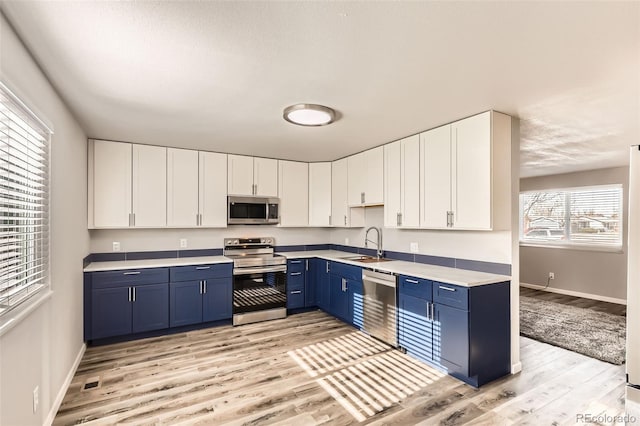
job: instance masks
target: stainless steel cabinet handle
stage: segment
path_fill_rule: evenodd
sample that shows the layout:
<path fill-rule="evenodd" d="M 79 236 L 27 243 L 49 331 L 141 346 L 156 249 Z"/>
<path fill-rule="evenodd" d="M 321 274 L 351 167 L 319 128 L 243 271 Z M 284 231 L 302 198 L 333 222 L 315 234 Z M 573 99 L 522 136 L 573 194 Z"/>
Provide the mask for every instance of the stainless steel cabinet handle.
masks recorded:
<path fill-rule="evenodd" d="M 132 300 L 132 289 L 130 286 L 128 289 L 128 301 L 131 302 Z"/>
<path fill-rule="evenodd" d="M 123 275 L 138 275 L 142 272 L 138 271 L 135 271 L 131 272 L 124 272 Z"/>
<path fill-rule="evenodd" d="M 203 280 L 203 294 L 206 294 L 207 292 L 207 281 L 205 280 Z"/>
<path fill-rule="evenodd" d="M 300 272 L 294 272 L 289 274 L 292 276 L 297 276 L 303 274 Z"/>
<path fill-rule="evenodd" d="M 454 292 L 457 290 L 454 288 L 443 286 L 439 286 L 440 289 L 449 291 Z"/>
<path fill-rule="evenodd" d="M 299 264 L 303 261 L 299 260 L 291 260 L 290 263 L 293 264 Z"/>
<path fill-rule="evenodd" d="M 330 271 L 329 261 L 326 261 L 326 273 L 329 273 Z"/>
<path fill-rule="evenodd" d="M 132 301 L 135 302 L 136 300 L 136 287 L 132 287 Z"/>
<path fill-rule="evenodd" d="M 133 225 L 135 228 L 136 224 L 136 214 L 134 213 L 132 214 L 133 220 Z"/>
<path fill-rule="evenodd" d="M 333 224 L 332 223 L 332 217 L 333 216 L 329 215 L 329 225 Z"/>
<path fill-rule="evenodd" d="M 290 294 L 301 294 L 301 290 L 297 290 L 295 291 L 291 291 Z"/>
<path fill-rule="evenodd" d="M 309 260 L 307 259 L 305 259 L 305 271 L 308 271 L 309 269 Z"/>
<path fill-rule="evenodd" d="M 405 279 L 406 282 L 414 284 L 419 284 L 419 281 L 410 279 Z"/>
<path fill-rule="evenodd" d="M 347 217 L 348 216 L 344 215 L 344 224 L 346 227 L 347 223 Z"/>
<path fill-rule="evenodd" d="M 435 321 L 435 303 L 433 302 L 431 302 L 431 320 L 434 321 Z"/>
<path fill-rule="evenodd" d="M 341 280 L 342 280 L 342 290 L 343 292 L 346 291 L 346 281 L 343 277 Z"/>
<path fill-rule="evenodd" d="M 199 266 L 194 269 L 198 270 L 207 270 L 211 268 L 210 266 Z"/>
<path fill-rule="evenodd" d="M 361 192 L 361 203 L 364 204 L 365 202 L 365 193 L 363 192 Z"/>
<path fill-rule="evenodd" d="M 199 281 L 199 293 L 202 294 L 203 294 L 203 281 L 201 281 L 203 280 Z"/>

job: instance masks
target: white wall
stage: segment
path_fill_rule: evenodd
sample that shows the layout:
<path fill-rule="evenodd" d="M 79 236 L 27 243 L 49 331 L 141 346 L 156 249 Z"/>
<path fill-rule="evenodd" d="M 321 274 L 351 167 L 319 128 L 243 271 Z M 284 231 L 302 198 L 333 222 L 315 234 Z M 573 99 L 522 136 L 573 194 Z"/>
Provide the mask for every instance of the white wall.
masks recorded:
<path fill-rule="evenodd" d="M 3 15 L 0 15 L 0 79 L 46 122 L 53 126 L 55 132 L 51 142 L 51 191 L 50 248 L 51 256 L 50 275 L 52 295 L 0 336 L 0 425 L 38 425 L 44 422 L 65 384 L 66 379 L 83 347 L 82 330 L 82 260 L 89 252 L 89 237 L 86 214 L 86 136 L 75 119 L 40 70 Z M 36 413 L 32 413 L 32 391 L 35 386 L 40 386 L 40 407 Z"/>
<path fill-rule="evenodd" d="M 612 184 L 623 184 L 623 245 L 620 251 L 613 252 L 522 246 L 520 250 L 521 283 L 543 286 L 547 284 L 548 272 L 554 272 L 555 278 L 550 284 L 550 288 L 565 291 L 581 293 L 598 298 L 626 300 L 627 264 L 627 231 L 628 216 L 627 212 L 628 198 L 628 167 L 619 167 L 580 172 L 522 179 L 520 185 L 522 191 L 541 190 Z"/>

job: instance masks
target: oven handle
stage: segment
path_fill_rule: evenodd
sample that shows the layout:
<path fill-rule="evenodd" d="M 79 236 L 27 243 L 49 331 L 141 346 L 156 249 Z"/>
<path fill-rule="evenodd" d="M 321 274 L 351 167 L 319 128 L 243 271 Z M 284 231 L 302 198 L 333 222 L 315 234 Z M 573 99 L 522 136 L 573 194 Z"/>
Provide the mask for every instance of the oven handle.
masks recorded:
<path fill-rule="evenodd" d="M 279 266 L 272 266 L 261 268 L 233 268 L 233 275 L 235 276 L 242 275 L 246 275 L 259 273 L 278 272 L 286 272 L 286 265 Z"/>

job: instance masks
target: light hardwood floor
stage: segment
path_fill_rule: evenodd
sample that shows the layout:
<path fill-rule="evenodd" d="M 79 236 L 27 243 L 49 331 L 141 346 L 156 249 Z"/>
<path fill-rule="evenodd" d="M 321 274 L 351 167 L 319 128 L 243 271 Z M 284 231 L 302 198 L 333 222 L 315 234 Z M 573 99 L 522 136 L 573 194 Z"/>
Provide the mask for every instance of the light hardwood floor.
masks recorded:
<path fill-rule="evenodd" d="M 606 413 L 616 415 L 624 411 L 624 366 L 615 366 L 526 338 L 521 338 L 521 356 L 523 371 L 475 389 L 381 343 L 319 311 L 314 311 L 278 320 L 236 327 L 224 326 L 162 337 L 88 348 L 53 424 L 60 425 L 86 423 L 256 425 L 271 424 L 303 426 L 316 424 L 337 425 L 352 424 L 401 425 L 424 424 L 526 425 L 576 424 L 576 415 Z M 85 383 L 97 380 L 98 387 L 84 390 Z"/>

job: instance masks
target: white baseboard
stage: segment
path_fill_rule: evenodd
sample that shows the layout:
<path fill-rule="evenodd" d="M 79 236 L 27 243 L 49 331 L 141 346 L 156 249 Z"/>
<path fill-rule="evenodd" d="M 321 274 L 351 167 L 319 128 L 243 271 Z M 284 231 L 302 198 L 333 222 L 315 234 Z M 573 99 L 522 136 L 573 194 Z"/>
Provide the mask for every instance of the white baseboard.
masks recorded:
<path fill-rule="evenodd" d="M 540 285 L 530 284 L 521 282 L 520 286 L 528 288 L 540 290 L 554 293 L 578 297 L 602 301 L 612 303 L 626 305 L 627 303 L 625 299 L 621 299 L 598 295 L 561 289 L 550 287 L 546 288 Z"/>
<path fill-rule="evenodd" d="M 518 363 L 512 364 L 511 369 L 511 374 L 516 374 L 522 371 L 522 363 L 520 362 L 516 362 Z"/>
<path fill-rule="evenodd" d="M 63 384 L 56 397 L 56 398 L 52 404 L 51 409 L 43 425 L 51 426 L 54 420 L 58 410 L 71 383 L 79 365 L 82 359 L 86 349 L 86 345 L 84 342 L 70 370 L 67 375 Z"/>

